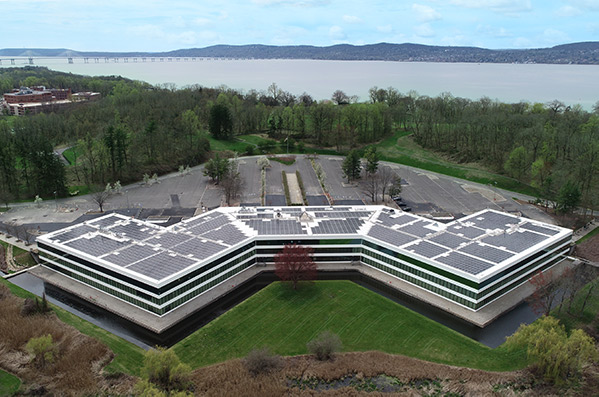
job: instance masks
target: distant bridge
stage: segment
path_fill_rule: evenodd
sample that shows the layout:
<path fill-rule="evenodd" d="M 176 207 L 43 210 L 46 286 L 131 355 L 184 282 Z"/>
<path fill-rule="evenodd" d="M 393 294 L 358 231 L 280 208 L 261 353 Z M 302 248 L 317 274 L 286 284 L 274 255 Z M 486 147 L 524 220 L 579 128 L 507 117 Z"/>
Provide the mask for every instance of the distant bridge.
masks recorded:
<path fill-rule="evenodd" d="M 68 64 L 81 63 L 87 64 L 92 63 L 134 63 L 157 62 L 187 62 L 223 60 L 251 60 L 255 58 L 212 57 L 129 57 L 46 57 L 8 57 L 0 57 L 0 65 L 35 65 L 35 61 L 54 60 L 59 60 L 64 59 Z"/>

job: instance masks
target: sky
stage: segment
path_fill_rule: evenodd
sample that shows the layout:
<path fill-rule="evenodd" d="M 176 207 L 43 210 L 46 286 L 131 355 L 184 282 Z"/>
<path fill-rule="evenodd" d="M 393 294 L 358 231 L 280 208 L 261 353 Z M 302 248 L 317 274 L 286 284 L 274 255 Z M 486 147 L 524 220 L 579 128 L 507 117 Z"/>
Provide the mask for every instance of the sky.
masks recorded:
<path fill-rule="evenodd" d="M 416 1 L 348 0 L 192 0 L 157 1 L 153 0 L 0 0 L 2 20 L 0 27 L 0 48 L 66 48 L 83 51 L 165 51 L 183 48 L 204 47 L 219 44 L 241 45 L 246 44 L 329 46 L 344 43 L 358 45 L 380 43 L 415 43 L 432 45 L 473 46 L 496 49 L 549 47 L 572 42 L 599 41 L 599 0 L 420 0 Z"/>

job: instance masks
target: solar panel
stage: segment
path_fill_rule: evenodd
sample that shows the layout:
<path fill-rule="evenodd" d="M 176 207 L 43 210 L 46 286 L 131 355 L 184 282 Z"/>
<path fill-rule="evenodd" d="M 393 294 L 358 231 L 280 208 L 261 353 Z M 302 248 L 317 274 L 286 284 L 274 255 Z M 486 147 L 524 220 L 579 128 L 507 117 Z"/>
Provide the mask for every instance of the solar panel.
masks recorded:
<path fill-rule="evenodd" d="M 507 225 L 518 223 L 518 219 L 512 216 L 488 211 L 478 216 L 469 218 L 468 221 L 472 222 L 478 227 L 484 229 L 497 229 L 499 228 L 504 229 L 508 227 Z"/>
<path fill-rule="evenodd" d="M 54 236 L 52 240 L 58 240 L 59 242 L 63 242 L 71 240 L 80 237 L 89 232 L 93 232 L 99 229 L 84 224 L 83 225 L 76 227 L 65 232 Z"/>
<path fill-rule="evenodd" d="M 462 254 L 458 252 L 453 251 L 447 256 L 438 256 L 435 260 L 442 263 L 470 274 L 476 275 L 494 266 L 493 264 Z"/>
<path fill-rule="evenodd" d="M 300 223 L 296 220 L 288 220 L 275 219 L 271 220 L 244 220 L 243 222 L 248 226 L 255 230 L 260 235 L 281 235 L 304 234 L 308 233 L 302 228 Z"/>
<path fill-rule="evenodd" d="M 156 230 L 157 227 L 150 226 L 150 223 L 139 224 L 135 222 L 130 222 L 111 227 L 107 230 L 118 235 L 118 236 L 130 238 L 139 241 L 141 241 L 151 236 L 150 231 Z"/>
<path fill-rule="evenodd" d="M 203 241 L 198 238 L 194 238 L 174 247 L 173 247 L 172 251 L 179 253 L 184 256 L 192 255 L 199 260 L 204 259 L 213 255 L 227 248 L 227 246 L 213 242 L 204 240 Z"/>
<path fill-rule="evenodd" d="M 477 242 L 474 242 L 463 247 L 459 248 L 459 251 L 465 252 L 477 257 L 490 261 L 494 263 L 500 263 L 514 255 L 511 253 L 500 249 L 485 245 L 482 245 Z"/>
<path fill-rule="evenodd" d="M 161 233 L 155 235 L 149 239 L 145 240 L 148 244 L 160 245 L 160 247 L 167 249 L 186 241 L 194 237 L 192 237 L 186 234 L 175 233 L 171 232 L 167 232 L 165 233 Z"/>
<path fill-rule="evenodd" d="M 417 239 L 412 236 L 396 231 L 377 225 L 373 225 L 369 231 L 368 235 L 377 239 L 381 240 L 396 246 L 401 246 L 414 241 Z"/>
<path fill-rule="evenodd" d="M 399 213 L 392 215 L 388 214 L 384 212 L 380 212 L 378 218 L 378 220 L 383 224 L 387 226 L 399 225 L 403 225 L 409 223 L 413 221 L 417 218 Z"/>
<path fill-rule="evenodd" d="M 426 241 L 421 241 L 405 247 L 403 247 L 407 250 L 421 255 L 428 258 L 432 258 L 441 254 L 448 252 L 448 249 L 434 244 Z"/>
<path fill-rule="evenodd" d="M 352 234 L 357 232 L 364 222 L 364 220 L 357 218 L 349 218 L 343 220 L 339 219 L 323 220 L 319 220 L 317 226 L 311 227 L 313 234 Z"/>
<path fill-rule="evenodd" d="M 99 218 L 94 220 L 89 221 L 88 223 L 96 227 L 101 228 L 109 226 L 114 224 L 115 222 L 124 220 L 122 218 L 112 215 L 111 216 Z"/>
<path fill-rule="evenodd" d="M 425 237 L 426 235 L 436 233 L 436 232 L 430 229 L 425 227 L 427 225 L 431 223 L 418 220 L 417 222 L 401 227 L 400 231 L 407 233 L 420 237 Z"/>
<path fill-rule="evenodd" d="M 519 227 L 525 229 L 551 236 L 558 234 L 560 232 L 557 230 L 551 229 L 547 227 L 543 227 L 529 222 L 525 222 L 525 223 L 520 225 Z"/>
<path fill-rule="evenodd" d="M 199 235 L 210 231 L 226 224 L 230 222 L 229 218 L 225 215 L 221 215 L 214 218 L 206 222 L 201 223 L 189 228 L 186 229 L 195 235 Z"/>
<path fill-rule="evenodd" d="M 365 218 L 369 217 L 372 213 L 371 211 L 322 211 L 318 212 L 314 212 L 315 217 L 320 218 Z"/>
<path fill-rule="evenodd" d="M 458 225 L 454 225 L 447 229 L 449 231 L 457 235 L 462 235 L 467 238 L 469 239 L 473 239 L 482 235 L 485 234 L 485 231 L 474 227 Z"/>
<path fill-rule="evenodd" d="M 428 239 L 431 241 L 449 248 L 455 249 L 461 244 L 471 241 L 465 238 L 446 232 L 441 233 Z"/>
<path fill-rule="evenodd" d="M 120 266 L 127 266 L 133 263 L 153 255 L 157 253 L 151 245 L 145 245 L 133 244 L 128 247 L 119 251 L 108 254 L 103 259 Z"/>
<path fill-rule="evenodd" d="M 504 233 L 499 235 L 484 237 L 481 241 L 494 246 L 501 247 L 505 247 L 509 250 L 515 252 L 521 252 L 547 239 L 547 237 L 539 234 L 528 231 L 524 231 L 522 232 Z"/>
<path fill-rule="evenodd" d="M 98 257 L 113 251 L 124 247 L 130 244 L 130 242 L 123 242 L 112 239 L 99 234 L 89 239 L 85 238 L 81 238 L 65 243 L 65 245 L 91 255 Z"/>
<path fill-rule="evenodd" d="M 201 237 L 217 241 L 222 241 L 227 244 L 232 245 L 242 241 L 248 238 L 247 236 L 240 231 L 234 226 L 229 224 L 222 227 L 216 230 L 201 235 Z"/>
<path fill-rule="evenodd" d="M 147 258 L 128 267 L 127 269 L 134 271 L 156 280 L 160 280 L 164 278 L 188 267 L 195 263 L 197 261 L 179 256 L 172 256 L 165 252 L 163 252 Z"/>

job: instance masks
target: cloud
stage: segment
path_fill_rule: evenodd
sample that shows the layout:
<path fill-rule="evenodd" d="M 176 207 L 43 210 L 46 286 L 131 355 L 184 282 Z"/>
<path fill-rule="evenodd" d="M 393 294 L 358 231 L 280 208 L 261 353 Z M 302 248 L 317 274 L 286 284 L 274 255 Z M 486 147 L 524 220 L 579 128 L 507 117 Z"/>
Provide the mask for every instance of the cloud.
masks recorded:
<path fill-rule="evenodd" d="M 331 1 L 327 0 L 252 0 L 251 3 L 262 6 L 276 6 L 281 5 L 286 6 L 309 7 L 316 7 L 328 4 Z"/>
<path fill-rule="evenodd" d="M 362 19 L 356 16 L 350 15 L 344 15 L 343 18 L 344 21 L 348 23 L 358 23 L 362 22 Z"/>
<path fill-rule="evenodd" d="M 208 18 L 200 17 L 199 18 L 195 18 L 193 21 L 194 24 L 198 26 L 206 26 L 211 24 L 212 22 L 212 20 Z"/>
<path fill-rule="evenodd" d="M 441 19 L 441 14 L 431 7 L 425 5 L 417 4 L 413 4 L 412 9 L 416 15 L 416 19 L 420 22 L 428 22 L 437 20 Z"/>
<path fill-rule="evenodd" d="M 432 28 L 429 23 L 425 23 L 415 27 L 414 30 L 417 36 L 422 37 L 431 37 L 435 36 L 435 32 Z"/>
<path fill-rule="evenodd" d="M 378 31 L 384 33 L 390 33 L 394 30 L 393 29 L 392 25 L 388 24 L 388 25 L 377 26 L 376 29 Z"/>
<path fill-rule="evenodd" d="M 560 7 L 555 13 L 556 16 L 563 17 L 568 17 L 577 16 L 582 14 L 582 12 L 580 9 L 567 5 L 566 6 Z"/>
<path fill-rule="evenodd" d="M 329 30 L 329 36 L 334 40 L 339 41 L 346 40 L 347 36 L 343 29 L 339 26 L 334 25 L 336 26 L 332 26 Z"/>
<path fill-rule="evenodd" d="M 488 9 L 494 12 L 513 16 L 517 16 L 521 12 L 532 11 L 531 0 L 451 0 L 451 4 L 462 7 L 480 9 Z"/>
<path fill-rule="evenodd" d="M 573 4 L 575 8 L 580 8 L 595 11 L 599 11 L 599 0 L 570 0 L 569 3 Z"/>
<path fill-rule="evenodd" d="M 476 32 L 482 34 L 496 38 L 500 38 L 511 37 L 512 33 L 502 27 L 498 27 L 489 25 L 478 25 L 476 28 Z"/>
<path fill-rule="evenodd" d="M 552 28 L 548 28 L 543 31 L 543 40 L 549 44 L 561 44 L 570 41 L 569 35 L 562 31 Z"/>

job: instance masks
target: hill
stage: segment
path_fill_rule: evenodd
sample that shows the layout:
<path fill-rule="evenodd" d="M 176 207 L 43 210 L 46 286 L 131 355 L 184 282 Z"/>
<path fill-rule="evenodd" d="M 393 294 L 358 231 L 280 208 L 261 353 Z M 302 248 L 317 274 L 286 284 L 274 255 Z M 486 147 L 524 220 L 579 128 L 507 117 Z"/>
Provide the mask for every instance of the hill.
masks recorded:
<path fill-rule="evenodd" d="M 218 45 L 201 48 L 180 49 L 167 52 L 84 52 L 67 49 L 36 49 L 14 48 L 0 49 L 0 57 L 189 57 L 279 59 L 351 60 L 403 61 L 408 62 L 457 62 L 480 63 L 534 63 L 557 64 L 599 64 L 599 42 L 582 42 L 560 45 L 548 48 L 528 49 L 504 49 L 496 50 L 474 47 L 432 46 L 408 43 L 398 44 L 382 43 L 359 46 L 344 44 L 322 47 L 305 45 L 295 46 L 243 45 Z"/>

